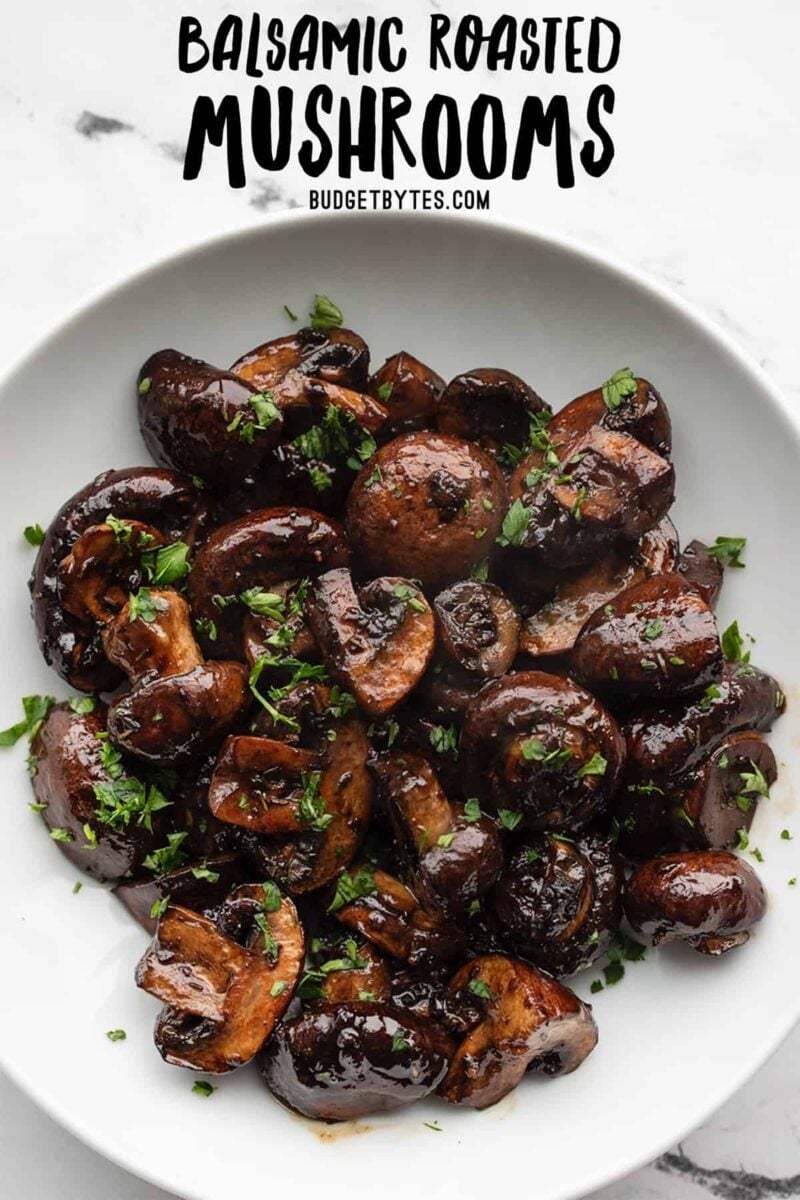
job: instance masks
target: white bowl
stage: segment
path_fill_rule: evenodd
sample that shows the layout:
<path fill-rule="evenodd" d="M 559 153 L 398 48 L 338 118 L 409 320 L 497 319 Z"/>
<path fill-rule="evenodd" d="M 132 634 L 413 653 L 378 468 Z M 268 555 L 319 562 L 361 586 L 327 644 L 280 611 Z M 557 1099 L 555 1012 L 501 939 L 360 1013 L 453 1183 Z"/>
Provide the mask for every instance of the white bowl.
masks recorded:
<path fill-rule="evenodd" d="M 81 311 L 37 349 L 0 387 L 0 424 L 4 461 L 0 490 L 0 616 L 5 656 L 0 728 L 18 719 L 19 695 L 67 690 L 38 658 L 25 584 L 34 555 L 21 538 L 25 524 L 46 523 L 64 500 L 102 469 L 147 463 L 137 427 L 133 383 L 138 365 L 155 349 L 170 345 L 225 367 L 247 348 L 290 329 L 282 304 L 304 314 L 314 291 L 329 293 L 370 344 L 375 362 L 404 347 L 447 376 L 478 365 L 502 366 L 523 375 L 556 408 L 628 364 L 657 383 L 673 414 L 678 490 L 674 516 L 683 537 L 747 536 L 746 570 L 728 572 L 720 612 L 722 627 L 735 617 L 757 638 L 753 660 L 777 675 L 789 697 L 789 711 L 771 738 L 782 768 L 773 797 L 759 807 L 751 840 L 765 855 L 760 871 L 772 895 L 768 916 L 748 945 L 717 962 L 680 948 L 649 954 L 619 985 L 592 997 L 601 1034 L 598 1048 L 576 1074 L 559 1081 L 527 1079 L 511 1097 L 483 1115 L 431 1102 L 353 1125 L 326 1128 L 292 1116 L 273 1101 L 251 1069 L 222 1080 L 210 1100 L 192 1093 L 193 1076 L 162 1064 L 150 1036 L 157 1004 L 133 985 L 133 968 L 147 940 L 108 891 L 88 882 L 73 896 L 76 874 L 30 809 L 23 748 L 1 752 L 0 769 L 6 824 L 0 847 L 0 957 L 4 970 L 0 1063 L 45 1110 L 96 1149 L 149 1181 L 196 1200 L 295 1192 L 405 1200 L 410 1187 L 445 1200 L 481 1197 L 519 1186 L 539 1200 L 567 1200 L 607 1183 L 670 1147 L 733 1093 L 772 1052 L 800 1014 L 800 963 L 796 949 L 800 892 L 787 881 L 800 873 L 800 844 L 779 837 L 794 822 L 799 667 L 795 601 L 800 581 L 794 534 L 800 464 L 797 419 L 755 366 L 686 305 L 630 272 L 562 242 L 499 223 L 427 216 L 310 217 L 293 215 L 183 253 L 125 283 Z M 111 1043 L 105 1031 L 125 1028 L 127 1041 Z M 592 971 L 578 979 L 577 989 L 588 998 Z"/>

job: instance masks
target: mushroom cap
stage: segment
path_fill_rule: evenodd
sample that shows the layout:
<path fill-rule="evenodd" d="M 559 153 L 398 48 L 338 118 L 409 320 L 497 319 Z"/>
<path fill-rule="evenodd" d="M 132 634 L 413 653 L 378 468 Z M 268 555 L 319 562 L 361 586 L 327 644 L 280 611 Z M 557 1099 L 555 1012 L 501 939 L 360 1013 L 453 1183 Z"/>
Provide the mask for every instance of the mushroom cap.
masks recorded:
<path fill-rule="evenodd" d="M 674 569 L 683 576 L 687 583 L 696 589 L 710 608 L 715 609 L 722 588 L 724 569 L 719 559 L 710 553 L 707 545 L 696 539 L 686 545 L 680 555 Z"/>
<path fill-rule="evenodd" d="M 356 479 L 348 498 L 346 524 L 354 549 L 373 573 L 419 579 L 424 587 L 440 587 L 454 580 L 469 576 L 470 569 L 485 556 L 499 532 L 507 502 L 504 479 L 493 459 L 477 446 L 461 439 L 436 433 L 419 432 L 400 436 L 378 450 Z"/>
<path fill-rule="evenodd" d="M 458 375 L 449 382 L 437 405 L 436 424 L 440 432 L 474 441 L 496 457 L 500 457 L 507 446 L 520 447 L 528 445 L 532 418 L 550 411 L 545 402 L 523 379 L 503 369 L 479 368 Z"/>
<path fill-rule="evenodd" d="M 243 856 L 235 854 L 214 854 L 200 861 L 189 862 L 163 875 L 120 882 L 114 889 L 114 894 L 125 906 L 137 922 L 151 934 L 155 933 L 158 921 L 152 914 L 155 905 L 166 898 L 181 907 L 212 917 L 232 888 L 252 877 L 252 871 Z"/>
<path fill-rule="evenodd" d="M 57 568 L 58 595 L 64 609 L 88 628 L 104 625 L 118 613 L 125 603 L 130 592 L 137 589 L 143 581 L 144 574 L 140 552 L 164 545 L 163 536 L 153 527 L 137 521 L 126 522 L 126 533 L 121 537 L 106 523 L 91 526 L 81 534 Z"/>
<path fill-rule="evenodd" d="M 578 397 L 566 405 L 553 416 L 547 431 L 552 440 L 560 446 L 597 425 L 608 430 L 627 433 L 663 457 L 669 457 L 671 450 L 671 423 L 668 410 L 658 391 L 645 378 L 635 378 L 636 391 L 623 399 L 617 408 L 610 408 L 605 404 L 602 387 Z"/>
<path fill-rule="evenodd" d="M 332 328 L 325 331 L 304 327 L 291 334 L 269 340 L 241 356 L 230 368 L 233 373 L 259 390 L 275 388 L 293 371 L 344 387 L 362 391 L 366 388 L 370 357 L 368 345 L 357 333 L 345 328 Z"/>
<path fill-rule="evenodd" d="M 520 629 L 520 616 L 514 604 L 496 584 L 475 580 L 462 580 L 450 586 L 436 596 L 434 603 L 440 644 L 444 654 L 457 666 L 467 671 L 489 678 L 504 674 L 510 667 L 517 653 Z"/>
<path fill-rule="evenodd" d="M 312 1119 L 345 1120 L 375 1112 L 388 1111 L 420 1099 L 435 1089 L 446 1072 L 451 1040 L 434 1022 L 421 1020 L 391 1005 L 365 1002 L 319 1006 L 281 1025 L 259 1059 L 258 1066 L 265 1083 L 280 1103 Z"/>
<path fill-rule="evenodd" d="M 369 390 L 371 395 L 383 401 L 388 410 L 388 418 L 384 433 L 392 437 L 428 428 L 434 421 L 437 403 L 445 387 L 445 380 L 429 367 L 404 350 L 386 360 L 370 379 Z"/>
<path fill-rule="evenodd" d="M 486 955 L 462 966 L 450 982 L 448 990 L 451 996 L 467 990 L 482 1009 L 479 1022 L 472 1027 L 456 1049 L 439 1092 L 445 1100 L 483 1109 L 496 1103 L 516 1087 L 527 1069 L 539 1070 L 550 1076 L 568 1073 L 576 1069 L 597 1044 L 597 1029 L 589 1008 L 566 987 L 526 963 L 500 955 Z"/>

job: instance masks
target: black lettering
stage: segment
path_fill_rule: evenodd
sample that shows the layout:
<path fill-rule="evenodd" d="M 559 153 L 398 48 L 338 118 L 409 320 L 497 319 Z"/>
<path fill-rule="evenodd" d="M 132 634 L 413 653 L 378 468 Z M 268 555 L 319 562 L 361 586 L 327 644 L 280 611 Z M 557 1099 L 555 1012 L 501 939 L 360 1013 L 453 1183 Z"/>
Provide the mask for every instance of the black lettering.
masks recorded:
<path fill-rule="evenodd" d="M 520 55 L 520 64 L 523 70 L 535 70 L 539 59 L 540 51 L 536 38 L 537 32 L 537 23 L 534 18 L 524 20 L 521 31 L 521 40 L 528 49 Z"/>
<path fill-rule="evenodd" d="M 450 18 L 444 14 L 433 14 L 431 18 L 430 43 L 430 55 L 429 64 L 431 69 L 437 70 L 440 60 L 443 67 L 450 69 L 452 65 L 450 58 L 444 44 L 444 39 L 451 26 Z"/>
<path fill-rule="evenodd" d="M 621 33 L 619 28 L 614 22 L 601 17 L 596 17 L 591 19 L 590 37 L 587 52 L 587 61 L 588 69 L 595 73 L 606 73 L 615 67 L 619 58 L 621 39 Z M 611 43 L 604 63 L 601 63 L 601 40 L 603 29 L 607 30 L 611 35 Z"/>
<path fill-rule="evenodd" d="M 303 15 L 297 22 L 292 33 L 289 49 L 288 66 L 290 70 L 300 70 L 303 65 L 308 70 L 314 70 L 318 47 L 319 31 L 317 18 L 309 15 Z"/>
<path fill-rule="evenodd" d="M 214 39 L 212 62 L 213 70 L 221 71 L 227 62 L 231 70 L 237 70 L 241 53 L 243 33 L 241 18 L 231 15 L 226 17 L 221 21 Z"/>
<path fill-rule="evenodd" d="M 260 85 L 255 86 L 253 96 L 251 123 L 251 134 L 253 154 L 259 166 L 268 171 L 279 171 L 285 169 L 289 161 L 291 150 L 293 90 L 286 86 L 279 87 L 277 93 L 278 130 L 277 137 L 273 142 L 272 127 L 272 96 L 268 89 Z"/>
<path fill-rule="evenodd" d="M 576 26 L 584 21 L 584 16 L 571 16 L 567 18 L 565 44 L 565 66 L 568 73 L 583 73 L 583 68 L 578 61 L 583 52 L 582 47 L 576 44 Z"/>
<path fill-rule="evenodd" d="M 356 143 L 352 142 L 352 124 L 351 105 L 348 97 L 343 97 L 340 102 L 338 149 L 338 165 L 339 175 L 344 178 L 350 178 L 352 174 L 352 161 L 355 156 L 361 172 L 372 172 L 375 168 L 376 146 L 376 118 L 377 94 L 374 88 L 364 86 L 361 90 L 361 100 L 359 108 L 358 134 Z"/>
<path fill-rule="evenodd" d="M 500 67 L 509 70 L 513 69 L 516 48 L 517 24 L 514 18 L 508 15 L 503 15 L 497 20 L 490 35 L 487 47 L 486 66 L 491 71 L 495 71 Z"/>
<path fill-rule="evenodd" d="M 266 57 L 266 64 L 268 69 L 277 71 L 281 69 L 286 59 L 286 48 L 283 42 L 283 23 L 278 17 L 269 21 L 267 29 L 267 39 L 273 49 L 267 50 Z"/>
<path fill-rule="evenodd" d="M 412 106 L 410 98 L 404 90 L 397 88 L 384 88 L 382 96 L 382 107 L 381 170 L 384 178 L 395 179 L 395 141 L 407 165 L 416 166 L 416 157 L 400 128 L 400 120 L 410 113 Z"/>
<path fill-rule="evenodd" d="M 392 35 L 396 33 L 398 38 L 402 36 L 403 30 L 403 22 L 398 18 L 392 17 L 383 21 L 380 26 L 378 38 L 378 62 L 383 69 L 389 72 L 394 72 L 403 68 L 407 58 L 407 51 L 401 44 L 393 53 L 392 42 Z"/>
<path fill-rule="evenodd" d="M 423 120 L 421 144 L 422 150 L 422 160 L 428 175 L 435 179 L 450 179 L 459 172 L 462 159 L 461 134 L 458 107 L 453 97 L 439 94 L 435 94 L 428 103 Z M 446 119 L 444 134 L 445 159 L 443 163 L 440 148 L 441 123 L 443 114 Z"/>
<path fill-rule="evenodd" d="M 557 173 L 559 187 L 573 188 L 575 181 L 572 157 L 568 102 L 564 95 L 555 95 L 545 110 L 539 96 L 527 96 L 523 105 L 518 139 L 513 163 L 512 178 L 517 180 L 526 178 L 531 168 L 534 143 L 538 141 L 542 145 L 551 146 L 555 137 Z"/>
<path fill-rule="evenodd" d="M 258 65 L 258 53 L 261 29 L 261 22 L 259 14 L 253 14 L 251 22 L 247 48 L 246 65 L 246 72 L 249 77 L 258 78 L 263 77 L 263 71 Z"/>
<path fill-rule="evenodd" d="M 238 97 L 227 94 L 216 109 L 211 96 L 199 96 L 194 105 L 184 161 L 183 179 L 188 180 L 196 179 L 202 166 L 206 139 L 212 146 L 221 147 L 226 142 L 229 185 L 234 188 L 243 188 L 246 182 L 243 155 L 241 120 Z"/>
<path fill-rule="evenodd" d="M 614 143 L 604 126 L 600 114 L 601 107 L 609 114 L 613 114 L 615 103 L 615 93 L 609 85 L 600 85 L 594 89 L 590 96 L 587 111 L 587 120 L 590 130 L 599 138 L 601 149 L 597 155 L 594 140 L 589 138 L 584 144 L 580 153 L 581 162 L 588 175 L 596 178 L 601 176 L 608 170 L 615 155 Z"/>
<path fill-rule="evenodd" d="M 202 32 L 202 25 L 196 17 L 186 16 L 181 18 L 179 27 L 178 48 L 178 62 L 179 70 L 184 73 L 190 73 L 201 70 L 207 65 L 209 58 L 209 50 L 207 45 L 200 36 Z M 199 59 L 190 60 L 189 51 L 192 44 L 202 47 Z"/>
<path fill-rule="evenodd" d="M 318 141 L 319 149 L 315 158 L 313 142 L 307 138 L 302 142 L 298 155 L 299 164 L 305 173 L 315 178 L 322 174 L 330 162 L 332 155 L 332 147 L 330 138 L 320 123 L 318 113 L 319 109 L 328 114 L 333 110 L 333 94 L 331 88 L 326 85 L 316 85 L 309 93 L 306 104 L 305 119 L 308 130 Z"/>
<path fill-rule="evenodd" d="M 467 157 L 471 171 L 478 179 L 495 179 L 504 172 L 507 162 L 507 144 L 504 113 L 502 103 L 498 97 L 481 94 L 476 100 L 470 112 L 467 129 Z M 487 116 L 491 116 L 489 135 L 489 147 L 490 151 L 488 164 L 486 157 Z"/>

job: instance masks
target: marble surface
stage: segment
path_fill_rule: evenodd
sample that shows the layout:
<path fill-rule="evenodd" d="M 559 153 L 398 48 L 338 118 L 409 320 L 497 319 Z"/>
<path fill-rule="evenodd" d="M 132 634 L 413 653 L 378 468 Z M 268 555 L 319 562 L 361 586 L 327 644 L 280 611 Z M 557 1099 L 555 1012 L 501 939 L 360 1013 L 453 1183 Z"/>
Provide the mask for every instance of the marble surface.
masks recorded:
<path fill-rule="evenodd" d="M 573 236 L 641 267 L 705 311 L 758 359 L 799 406 L 795 284 L 800 275 L 798 134 L 800 130 L 800 89 L 796 67 L 800 11 L 794 0 L 763 0 L 756 8 L 742 0 L 610 0 L 601 7 L 575 1 L 569 12 L 612 16 L 623 26 L 623 54 L 614 76 L 616 162 L 600 182 L 579 177 L 574 191 L 559 191 L 546 153 L 527 182 L 491 185 L 492 211 Z M 291 169 L 275 181 L 254 172 L 244 191 L 230 191 L 214 162 L 195 184 L 183 183 L 180 164 L 192 100 L 197 89 L 230 89 L 231 80 L 179 77 L 175 67 L 175 31 L 182 7 L 159 0 L 112 6 L 100 0 L 65 6 L 56 0 L 34 0 L 7 15 L 0 52 L 0 123 L 5 171 L 0 198 L 0 260 L 4 281 L 0 335 L 0 362 L 4 367 L 87 295 L 196 238 L 262 221 L 269 212 L 307 203 L 308 181 Z M 800 1196 L 800 1031 L 795 1031 L 775 1057 L 700 1130 L 655 1163 L 597 1194 L 594 1200 L 762 1200 Z M 167 1195 L 108 1164 L 50 1122 L 8 1081 L 0 1078 L 0 1195 L 38 1200 L 57 1194 L 67 1200 L 163 1200 Z M 492 77 L 478 69 L 471 78 L 431 80 L 420 43 L 430 11 L 492 13 L 494 4 L 412 0 L 402 5 L 318 0 L 313 11 L 334 18 L 403 11 L 414 55 L 402 83 L 417 96 L 441 88 L 467 96 L 482 89 L 502 91 L 511 109 L 525 91 L 550 86 L 538 77 Z M 208 21 L 232 9 L 223 0 L 200 0 L 191 10 Z M 578 105 L 589 85 L 575 75 L 562 87 L 576 103 L 576 138 L 582 131 Z M 303 9 L 279 2 L 268 10 L 290 19 Z M 527 9 L 508 0 L 503 11 L 523 14 Z M 402 182 L 424 184 L 411 173 Z"/>

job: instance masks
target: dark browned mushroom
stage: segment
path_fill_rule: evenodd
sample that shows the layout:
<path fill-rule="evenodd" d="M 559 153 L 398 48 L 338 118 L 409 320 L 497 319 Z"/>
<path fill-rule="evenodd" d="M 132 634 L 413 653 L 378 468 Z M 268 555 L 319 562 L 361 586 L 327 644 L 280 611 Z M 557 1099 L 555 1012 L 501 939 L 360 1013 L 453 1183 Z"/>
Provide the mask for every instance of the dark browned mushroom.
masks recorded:
<path fill-rule="evenodd" d="M 683 576 L 687 583 L 696 589 L 710 608 L 715 608 L 722 588 L 724 569 L 719 559 L 710 553 L 707 545 L 700 540 L 693 540 L 682 551 L 674 569 Z"/>
<path fill-rule="evenodd" d="M 141 555 L 164 545 L 164 538 L 154 528 L 137 521 L 117 521 L 112 525 L 107 523 L 91 526 L 74 542 L 69 552 L 57 568 L 58 594 L 64 609 L 85 626 L 102 626 L 120 611 L 130 592 L 137 589 L 146 579 Z"/>
<path fill-rule="evenodd" d="M 172 349 L 165 349 L 150 356 L 140 370 L 137 382 L 139 425 L 145 444 L 155 460 L 163 466 L 197 474 L 217 485 L 229 486 L 256 469 L 279 438 L 282 426 L 282 416 L 271 394 L 251 386 L 235 375 Z"/>
<path fill-rule="evenodd" d="M 279 1026 L 257 1063 L 262 1076 L 273 1095 L 287 1107 L 310 1118 L 330 1121 L 351 1119 L 374 1112 L 386 1111 L 417 1101 L 434 1090 L 446 1072 L 451 1040 L 436 1024 L 389 1005 L 363 1002 L 319 1006 Z"/>
<path fill-rule="evenodd" d="M 292 903 L 284 897 L 275 911 L 265 904 L 261 911 L 264 925 L 263 946 L 244 946 L 222 935 L 213 921 L 179 906 L 170 905 L 160 919 L 154 941 L 137 966 L 136 984 L 166 1004 L 156 1023 L 155 1042 L 163 1058 L 171 1064 L 214 1074 L 226 1073 L 249 1062 L 261 1048 L 290 1003 L 303 960 L 303 932 Z"/>
<path fill-rule="evenodd" d="M 42 818 L 62 852 L 81 869 L 101 880 L 118 880 L 135 872 L 155 845 L 163 823 L 161 809 L 168 803 L 158 788 L 130 776 L 122 757 L 107 740 L 105 705 L 98 705 L 89 713 L 75 712 L 68 702 L 54 706 L 40 727 L 31 745 L 32 783 L 36 804 L 41 807 Z"/>
<path fill-rule="evenodd" d="M 665 517 L 658 525 L 643 535 L 638 543 L 620 543 L 609 548 L 592 564 L 569 574 L 558 583 L 553 597 L 523 621 L 520 636 L 520 650 L 533 656 L 554 656 L 568 653 L 573 647 L 582 627 L 593 613 L 615 599 L 624 589 L 638 583 L 651 574 L 674 570 L 678 548 L 677 532 L 669 518 Z"/>
<path fill-rule="evenodd" d="M 372 765 L 380 782 L 380 791 L 388 807 L 398 841 L 407 856 L 416 893 L 426 906 L 452 916 L 462 913 L 489 891 L 497 879 L 503 864 L 502 843 L 495 824 L 483 816 L 474 801 L 471 806 L 450 803 L 430 763 L 420 755 L 403 751 L 377 756 Z"/>
<path fill-rule="evenodd" d="M 438 588 L 456 579 L 468 577 L 473 566 L 485 557 L 499 531 L 507 502 L 504 479 L 493 459 L 478 447 L 460 439 L 434 433 L 416 433 L 399 437 L 378 450 L 358 476 L 348 499 L 346 524 L 355 550 L 375 574 L 390 574 L 420 580 L 425 587 Z"/>
<path fill-rule="evenodd" d="M 316 643 L 331 674 L 353 693 L 362 709 L 372 717 L 382 717 L 406 698 L 422 676 L 434 651 L 435 629 L 432 611 L 418 588 L 406 580 L 395 577 L 375 579 L 355 592 L 349 570 L 338 568 L 319 576 L 312 587 L 307 616 Z"/>
<path fill-rule="evenodd" d="M 671 423 L 667 408 L 659 393 L 646 379 L 635 377 L 628 368 L 616 373 L 604 386 L 576 398 L 555 414 L 548 426 L 548 434 L 554 443 L 561 445 L 595 426 L 631 435 L 660 455 L 669 457 L 671 450 Z"/>
<path fill-rule="evenodd" d="M 454 957 L 463 946 L 463 935 L 458 927 L 444 920 L 440 914 L 425 908 L 411 889 L 384 871 L 363 864 L 351 868 L 341 876 L 329 908 L 340 922 L 375 945 L 386 954 L 402 960 L 412 967 L 427 967 Z"/>
<path fill-rule="evenodd" d="M 676 573 L 656 574 L 628 588 L 593 614 L 581 630 L 571 656 L 571 667 L 575 676 L 594 692 L 607 697 L 671 698 L 691 693 L 703 688 L 719 677 L 723 661 L 719 634 L 713 614 L 697 590 L 689 585 Z"/>
<path fill-rule="evenodd" d="M 188 606 L 178 592 L 141 589 L 103 630 L 103 642 L 108 659 L 125 671 L 131 682 L 131 690 L 114 701 L 107 720 L 112 739 L 134 756 L 159 765 L 181 764 L 221 740 L 248 708 L 252 699 L 247 684 L 248 670 L 241 662 L 204 662 L 192 632 Z"/>
<path fill-rule="evenodd" d="M 445 387 L 445 381 L 433 370 L 403 350 L 387 360 L 370 379 L 369 392 L 387 406 L 389 416 L 382 435 L 395 436 L 428 428 L 433 424 L 437 403 Z"/>
<path fill-rule="evenodd" d="M 90 693 L 109 690 L 122 680 L 119 671 L 104 657 L 97 624 L 81 622 L 63 608 L 59 593 L 58 568 L 78 539 L 91 527 L 105 522 L 109 514 L 121 521 L 138 521 L 155 528 L 167 542 L 182 540 L 191 545 L 205 516 L 203 495 L 191 478 L 156 468 L 133 468 L 103 473 L 67 501 L 52 520 L 38 554 L 30 583 L 33 614 L 40 648 L 46 661 L 76 689 Z"/>
<path fill-rule="evenodd" d="M 517 654 L 520 629 L 520 618 L 517 609 L 500 588 L 493 584 L 474 580 L 465 580 L 454 584 L 437 595 L 434 602 L 440 645 L 445 656 L 458 667 L 486 678 L 502 675 L 508 670 Z"/>
<path fill-rule="evenodd" d="M 333 328 L 323 331 L 305 327 L 294 333 L 270 340 L 241 356 L 231 367 L 232 372 L 259 390 L 268 390 L 278 385 L 290 372 L 295 371 L 333 384 L 363 392 L 366 388 L 369 368 L 369 349 L 363 339 L 351 330 L 343 328 Z"/>
<path fill-rule="evenodd" d="M 347 1004 L 358 1001 L 391 1002 L 392 984 L 388 961 L 366 940 L 357 941 L 350 937 L 318 937 L 312 940 L 309 966 L 302 979 L 298 993 L 305 1003 Z"/>
<path fill-rule="evenodd" d="M 312 510 L 282 507 L 254 512 L 216 530 L 197 553 L 189 580 L 189 598 L 193 615 L 205 630 L 200 637 L 208 657 L 236 657 L 242 654 L 242 623 L 248 608 L 238 599 L 251 588 L 273 589 L 273 585 L 314 577 L 324 571 L 349 564 L 349 554 L 343 530 L 337 523 Z"/>
<path fill-rule="evenodd" d="M 253 873 L 243 856 L 235 854 L 221 854 L 182 865 L 160 876 L 120 882 L 113 891 L 136 921 L 151 934 L 156 933 L 159 911 L 165 911 L 169 902 L 213 918 L 231 889 L 252 878 Z"/>
<path fill-rule="evenodd" d="M 483 800 L 512 828 L 521 821 L 528 829 L 577 829 L 605 810 L 619 780 L 624 762 L 624 742 L 614 719 L 594 697 L 570 680 L 539 672 L 519 672 L 497 680 L 483 689 L 468 708 L 459 741 L 465 791 Z"/>
<path fill-rule="evenodd" d="M 498 954 L 480 957 L 462 967 L 451 980 L 448 991 L 453 996 L 463 993 L 470 1004 L 477 1007 L 480 1017 L 457 1047 L 439 1092 L 445 1100 L 482 1109 L 497 1103 L 517 1086 L 527 1069 L 537 1070 L 550 1077 L 575 1071 L 597 1044 L 597 1029 L 590 1010 L 572 991 L 528 964 Z"/>
<path fill-rule="evenodd" d="M 509 446 L 518 450 L 529 443 L 532 419 L 536 427 L 536 418 L 549 417 L 551 411 L 538 394 L 520 377 L 502 369 L 480 368 L 459 375 L 450 381 L 437 403 L 436 425 L 440 432 L 476 442 L 496 457 L 501 457 Z"/>
<path fill-rule="evenodd" d="M 493 896 L 494 909 L 508 948 L 559 977 L 571 974 L 592 962 L 606 951 L 620 923 L 623 876 L 621 864 L 607 840 L 594 833 L 564 840 L 556 835 L 547 834 L 527 841 L 513 855 L 503 872 Z"/>
<path fill-rule="evenodd" d="M 696 950 L 709 955 L 719 955 L 747 941 L 750 929 L 762 919 L 766 911 L 767 897 L 759 877 L 747 863 L 727 850 L 706 850 L 665 855 L 644 864 L 636 870 L 626 885 L 625 898 L 625 914 L 633 930 L 648 938 L 656 945 L 675 940 L 685 940 Z"/>
<path fill-rule="evenodd" d="M 506 541 L 525 550 L 543 567 L 563 569 L 588 563 L 600 549 L 619 539 L 636 541 L 661 521 L 674 500 L 674 467 L 666 460 L 627 434 L 608 431 L 596 426 L 560 449 L 552 464 L 540 468 L 538 452 L 517 467 L 508 486 L 516 505 L 512 526 L 507 526 Z"/>

